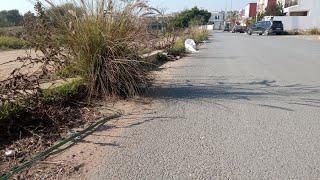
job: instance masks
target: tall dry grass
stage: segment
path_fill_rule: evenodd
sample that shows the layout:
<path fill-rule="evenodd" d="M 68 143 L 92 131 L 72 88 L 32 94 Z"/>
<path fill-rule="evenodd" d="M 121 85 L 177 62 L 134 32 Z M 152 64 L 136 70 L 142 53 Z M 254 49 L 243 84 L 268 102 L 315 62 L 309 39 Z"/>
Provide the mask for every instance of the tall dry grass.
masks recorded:
<path fill-rule="evenodd" d="M 320 29 L 316 28 L 312 28 L 314 29 L 310 29 L 307 33 L 310 35 L 320 35 Z"/>
<path fill-rule="evenodd" d="M 142 84 L 146 84 L 150 79 L 146 70 L 142 64 L 144 63 L 138 54 L 139 50 L 148 40 L 149 29 L 145 20 L 145 16 L 158 12 L 154 9 L 149 7 L 146 2 L 142 1 L 101 0 L 76 0 L 57 3 L 51 0 L 41 0 L 36 7 L 39 19 L 33 23 L 41 25 L 36 31 L 40 31 L 46 29 L 36 35 L 29 36 L 29 40 L 34 42 L 39 49 L 43 51 L 48 51 L 48 49 L 54 49 L 58 51 L 54 58 L 62 54 L 66 63 L 76 74 L 81 76 L 85 81 L 88 88 L 88 96 L 112 95 L 131 96 L 139 92 L 139 88 Z M 36 25 L 29 24 L 30 32 L 34 33 L 32 30 Z"/>

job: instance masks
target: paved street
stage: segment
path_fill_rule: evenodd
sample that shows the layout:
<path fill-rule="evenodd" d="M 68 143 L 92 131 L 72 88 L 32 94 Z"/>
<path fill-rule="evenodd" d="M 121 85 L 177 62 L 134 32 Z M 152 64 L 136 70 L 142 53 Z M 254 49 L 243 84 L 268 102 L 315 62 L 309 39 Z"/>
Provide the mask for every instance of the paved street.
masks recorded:
<path fill-rule="evenodd" d="M 149 96 L 155 98 L 148 109 L 139 118 L 137 123 L 124 128 L 124 133 L 115 139 L 118 146 L 106 147 L 105 156 L 102 156 L 98 166 L 90 178 L 95 179 L 320 179 L 320 42 L 282 36 L 250 36 L 243 34 L 220 33 L 216 32 L 213 36 L 212 42 L 207 44 L 199 53 L 175 62 L 167 63 L 159 74 L 160 79 Z"/>

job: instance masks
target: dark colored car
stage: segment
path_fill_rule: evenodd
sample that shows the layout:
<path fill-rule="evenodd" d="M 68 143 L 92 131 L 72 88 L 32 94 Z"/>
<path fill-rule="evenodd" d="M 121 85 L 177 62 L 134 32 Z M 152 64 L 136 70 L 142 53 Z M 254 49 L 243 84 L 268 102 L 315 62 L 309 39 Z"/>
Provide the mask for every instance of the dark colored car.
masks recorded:
<path fill-rule="evenodd" d="M 224 29 L 224 31 L 230 32 L 228 31 L 232 30 L 230 28 L 230 24 L 229 23 L 225 24 Z"/>
<path fill-rule="evenodd" d="M 240 33 L 244 33 L 245 31 L 245 27 L 238 25 L 237 25 L 233 27 L 232 32 L 233 33 L 238 33 L 236 32 Z"/>
<path fill-rule="evenodd" d="M 263 34 L 267 35 L 272 34 L 282 34 L 283 32 L 283 23 L 280 21 L 259 21 L 251 26 L 248 30 L 248 34 L 250 35 L 255 34 L 263 35 Z"/>
<path fill-rule="evenodd" d="M 225 26 L 224 29 L 225 32 L 229 32 L 230 31 L 230 27 L 229 26 Z"/>

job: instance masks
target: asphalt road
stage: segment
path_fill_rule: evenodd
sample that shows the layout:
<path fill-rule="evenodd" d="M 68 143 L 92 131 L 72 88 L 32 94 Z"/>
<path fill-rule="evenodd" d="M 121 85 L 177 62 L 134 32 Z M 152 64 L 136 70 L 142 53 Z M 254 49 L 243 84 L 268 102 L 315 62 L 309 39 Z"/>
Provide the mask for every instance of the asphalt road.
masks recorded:
<path fill-rule="evenodd" d="M 102 157 L 98 166 L 90 178 L 95 179 L 320 179 L 320 41 L 306 40 L 282 36 L 249 36 L 241 34 L 215 33 L 212 42 L 207 44 L 200 53 L 176 62 L 166 64 L 159 74 L 161 79 L 149 95 L 155 99 L 150 108 L 139 118 L 139 122 L 126 127 L 123 134 L 115 140 L 118 146 L 106 148 L 106 155 Z"/>

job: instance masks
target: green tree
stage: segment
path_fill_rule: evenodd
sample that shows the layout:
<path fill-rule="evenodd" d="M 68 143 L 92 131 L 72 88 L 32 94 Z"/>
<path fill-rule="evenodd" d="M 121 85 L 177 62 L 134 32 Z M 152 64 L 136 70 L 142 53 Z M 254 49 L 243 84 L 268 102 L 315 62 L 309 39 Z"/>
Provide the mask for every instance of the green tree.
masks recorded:
<path fill-rule="evenodd" d="M 189 10 L 185 10 L 171 20 L 172 21 L 171 24 L 176 28 L 184 28 L 196 25 L 203 25 L 208 23 L 211 16 L 211 13 L 206 10 L 199 9 L 198 7 L 195 7 Z"/>
<path fill-rule="evenodd" d="M 265 13 L 263 12 L 258 12 L 257 15 L 257 21 L 261 21 L 265 15 Z"/>
<path fill-rule="evenodd" d="M 22 15 L 21 16 L 18 10 L 10 10 L 8 11 L 7 12 L 7 19 L 11 26 L 15 26 L 20 25 L 20 22 L 21 24 L 23 18 Z"/>
<path fill-rule="evenodd" d="M 16 26 L 20 25 L 23 19 L 23 18 L 20 14 L 18 10 L 8 10 L 10 11 L 2 10 L 4 11 L 0 11 L 0 27 Z"/>
<path fill-rule="evenodd" d="M 239 18 L 238 13 L 234 11 L 232 13 L 231 11 L 229 18 L 228 18 L 230 22 L 232 27 L 236 25 L 237 21 Z"/>
<path fill-rule="evenodd" d="M 265 9 L 265 11 L 264 15 L 267 16 L 283 16 L 284 14 L 283 8 L 283 4 L 279 2 L 277 4 L 270 6 Z"/>
<path fill-rule="evenodd" d="M 7 11 L 0 11 L 0 27 L 4 27 L 8 26 L 8 25 L 7 16 L 6 18 L 7 14 Z"/>

